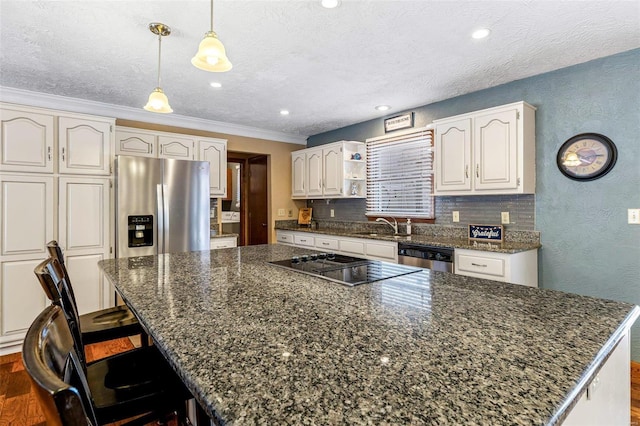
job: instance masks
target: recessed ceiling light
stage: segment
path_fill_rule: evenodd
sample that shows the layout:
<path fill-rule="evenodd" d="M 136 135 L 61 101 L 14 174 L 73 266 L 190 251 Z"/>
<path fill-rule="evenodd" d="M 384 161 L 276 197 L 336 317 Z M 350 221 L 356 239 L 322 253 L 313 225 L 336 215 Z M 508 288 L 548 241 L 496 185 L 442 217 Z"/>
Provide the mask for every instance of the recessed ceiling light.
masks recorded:
<path fill-rule="evenodd" d="M 221 88 L 222 86 L 222 84 L 218 82 L 211 82 L 210 85 L 211 87 L 216 88 Z"/>
<path fill-rule="evenodd" d="M 282 115 L 289 115 L 289 111 L 287 110 L 281 110 L 280 113 Z"/>
<path fill-rule="evenodd" d="M 471 36 L 475 39 L 481 39 L 487 37 L 490 33 L 491 32 L 489 29 L 485 28 L 481 28 L 473 32 Z"/>
<path fill-rule="evenodd" d="M 321 5 L 325 8 L 331 9 L 339 6 L 341 2 L 340 0 L 321 0 Z"/>
<path fill-rule="evenodd" d="M 388 105 L 380 105 L 375 107 L 375 109 L 379 111 L 386 111 L 390 109 L 391 107 Z"/>

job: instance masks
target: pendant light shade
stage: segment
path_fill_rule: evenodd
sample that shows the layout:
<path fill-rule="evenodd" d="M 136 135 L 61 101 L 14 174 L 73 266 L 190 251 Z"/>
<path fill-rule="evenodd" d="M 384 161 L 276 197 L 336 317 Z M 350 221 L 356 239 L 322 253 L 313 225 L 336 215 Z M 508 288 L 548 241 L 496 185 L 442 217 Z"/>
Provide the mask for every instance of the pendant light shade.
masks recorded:
<path fill-rule="evenodd" d="M 218 38 L 216 33 L 213 30 L 213 0 L 211 0 L 211 27 L 210 31 L 206 33 L 204 39 L 200 42 L 198 50 L 191 62 L 194 66 L 200 69 L 211 72 L 224 72 L 229 71 L 233 66 L 226 55 L 226 51 L 222 43 Z"/>
<path fill-rule="evenodd" d="M 169 104 L 168 99 L 161 87 L 160 81 L 161 59 L 161 41 L 163 36 L 168 36 L 171 31 L 169 27 L 160 23 L 151 23 L 149 26 L 150 31 L 159 36 L 158 65 L 158 69 L 157 86 L 149 96 L 147 104 L 144 107 L 145 110 L 158 113 L 172 113 L 173 111 Z"/>
<path fill-rule="evenodd" d="M 173 112 L 173 111 L 169 104 L 168 98 L 160 87 L 156 87 L 153 91 L 149 96 L 147 104 L 144 107 L 145 110 L 153 112 L 162 113 L 169 113 Z"/>

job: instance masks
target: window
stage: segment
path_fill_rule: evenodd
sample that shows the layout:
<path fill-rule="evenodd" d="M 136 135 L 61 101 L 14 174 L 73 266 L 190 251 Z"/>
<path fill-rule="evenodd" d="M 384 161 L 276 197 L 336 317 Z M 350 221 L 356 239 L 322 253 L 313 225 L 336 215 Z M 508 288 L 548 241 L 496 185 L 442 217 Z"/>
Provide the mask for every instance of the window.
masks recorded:
<path fill-rule="evenodd" d="M 389 136 L 366 139 L 367 165 L 367 187 L 366 216 L 387 216 L 434 219 L 433 174 L 433 130 L 427 128 L 413 129 Z"/>

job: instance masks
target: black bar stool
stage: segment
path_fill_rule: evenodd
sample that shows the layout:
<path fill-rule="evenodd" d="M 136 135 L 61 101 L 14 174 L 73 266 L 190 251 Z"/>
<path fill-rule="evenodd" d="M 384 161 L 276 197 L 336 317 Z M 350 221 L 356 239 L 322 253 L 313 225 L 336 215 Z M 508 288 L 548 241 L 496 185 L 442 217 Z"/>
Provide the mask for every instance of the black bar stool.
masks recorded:
<path fill-rule="evenodd" d="M 63 309 L 56 305 L 49 305 L 35 320 L 29 329 L 23 344 L 22 354 L 24 366 L 32 381 L 36 394 L 48 424 L 69 425 L 100 425 L 143 415 L 126 424 L 142 425 L 156 419 L 165 419 L 169 413 L 177 413 L 179 424 L 187 424 L 185 402 L 191 397 L 175 373 L 158 352 L 149 347 L 123 353 L 86 365 L 82 362 Z M 125 388 L 113 388 L 108 385 L 114 377 L 132 373 L 138 378 L 136 385 Z"/>
<path fill-rule="evenodd" d="M 148 336 L 139 323 L 136 317 L 126 305 L 120 305 L 80 315 L 79 316 L 79 326 L 81 331 L 84 344 L 90 344 L 139 334 L 142 346 L 148 346 Z M 62 252 L 61 248 L 54 239 L 47 244 L 47 248 L 51 257 L 57 259 L 62 269 L 64 277 L 66 281 L 71 301 L 77 311 L 77 304 Z"/>

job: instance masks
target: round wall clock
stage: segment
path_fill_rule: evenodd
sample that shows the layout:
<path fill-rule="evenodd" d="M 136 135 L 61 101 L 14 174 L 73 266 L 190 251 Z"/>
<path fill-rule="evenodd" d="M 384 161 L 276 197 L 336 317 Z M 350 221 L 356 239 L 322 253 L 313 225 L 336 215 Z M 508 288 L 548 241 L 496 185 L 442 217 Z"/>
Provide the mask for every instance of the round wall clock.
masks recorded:
<path fill-rule="evenodd" d="M 571 179 L 582 181 L 594 180 L 603 176 L 609 172 L 615 164 L 617 159 L 617 149 L 613 142 L 607 137 L 603 135 L 595 133 L 584 133 L 572 137 L 565 142 L 560 148 L 557 155 L 557 165 L 560 171 L 566 176 Z"/>

